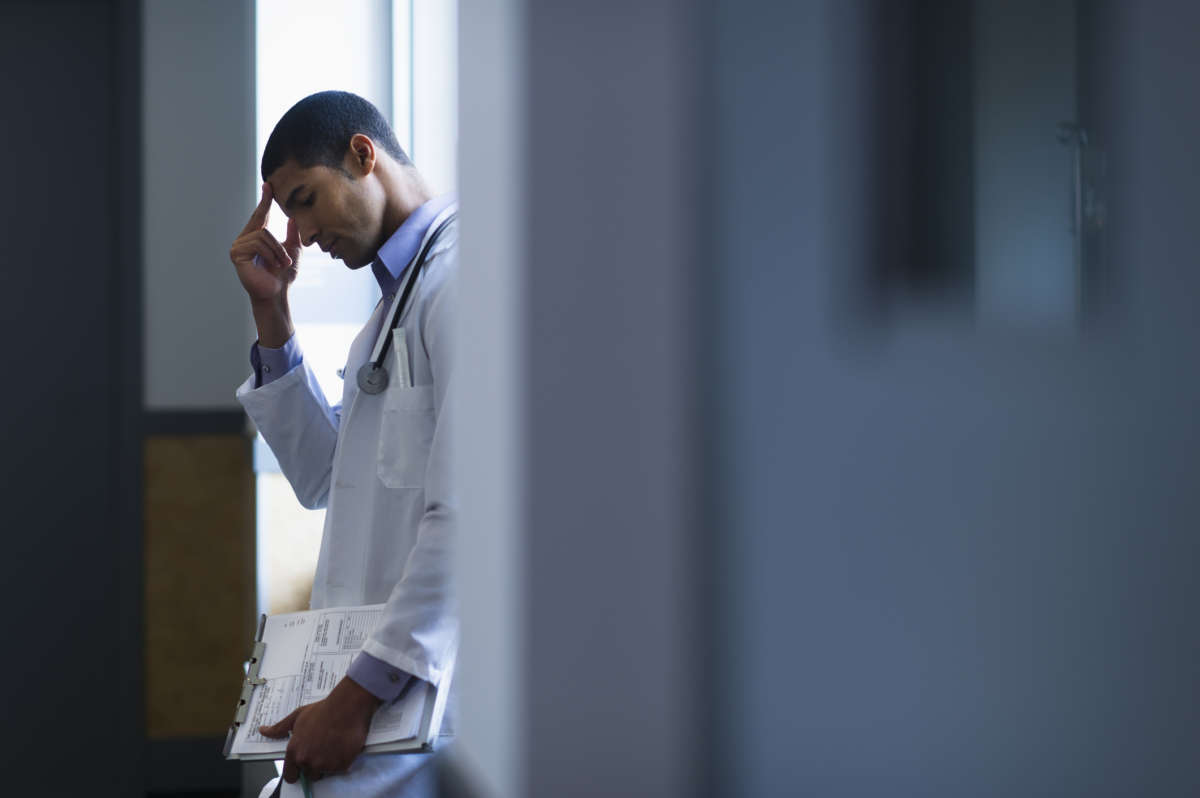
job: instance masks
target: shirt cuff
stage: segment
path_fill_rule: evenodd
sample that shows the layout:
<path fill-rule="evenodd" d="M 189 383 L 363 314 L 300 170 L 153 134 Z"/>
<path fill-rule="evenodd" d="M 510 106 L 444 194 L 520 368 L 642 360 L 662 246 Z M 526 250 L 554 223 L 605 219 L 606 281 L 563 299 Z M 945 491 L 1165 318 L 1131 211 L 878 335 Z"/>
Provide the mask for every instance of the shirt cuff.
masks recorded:
<path fill-rule="evenodd" d="M 398 697 L 413 676 L 365 652 L 359 652 L 349 666 L 346 675 L 381 701 L 390 702 Z"/>
<path fill-rule="evenodd" d="M 261 387 L 287 374 L 302 362 L 303 356 L 294 333 L 281 348 L 271 348 L 262 346 L 256 341 L 252 346 L 250 352 L 250 362 L 255 372 L 255 388 Z"/>

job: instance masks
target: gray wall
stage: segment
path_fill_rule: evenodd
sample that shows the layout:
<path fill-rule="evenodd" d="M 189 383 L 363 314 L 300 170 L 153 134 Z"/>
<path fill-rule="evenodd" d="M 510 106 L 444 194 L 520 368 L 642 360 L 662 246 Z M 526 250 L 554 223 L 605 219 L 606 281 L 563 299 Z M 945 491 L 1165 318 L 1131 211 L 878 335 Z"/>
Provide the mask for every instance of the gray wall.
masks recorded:
<path fill-rule="evenodd" d="M 143 10 L 145 49 L 143 138 L 145 143 L 144 194 L 145 404 L 152 411 L 236 409 L 233 391 L 249 371 L 246 356 L 253 335 L 247 303 L 228 258 L 229 247 L 256 202 L 255 110 L 254 3 L 250 0 L 216 0 L 201 3 L 145 0 Z"/>
<path fill-rule="evenodd" d="M 693 594 L 696 474 L 694 280 L 699 238 L 696 165 L 703 158 L 696 103 L 701 82 L 692 7 L 686 0 L 612 3 L 539 1 L 528 3 L 528 202 L 524 228 L 528 237 L 526 403 L 528 506 L 526 573 L 529 655 L 524 672 L 530 796 L 694 795 L 701 775 L 693 766 L 701 661 L 694 642 L 701 612 Z"/>
<path fill-rule="evenodd" d="M 976 307 L 980 320 L 1003 327 L 1071 327 L 1081 315 L 1078 305 L 1080 285 L 1075 266 L 1071 187 L 1073 151 L 1056 140 L 1059 123 L 1077 123 L 1076 4 L 1073 0 L 975 0 L 971 5 L 973 14 L 974 179 Z"/>
<path fill-rule="evenodd" d="M 526 796 L 524 723 L 526 643 L 525 593 L 526 509 L 524 401 L 526 374 L 526 236 L 524 230 L 526 192 L 524 20 L 520 0 L 463 0 L 459 21 L 461 145 L 460 149 L 461 283 L 457 459 L 462 489 L 462 521 L 455 570 L 461 594 L 463 636 L 455 676 L 463 710 L 459 731 L 459 763 L 491 795 Z"/>
<path fill-rule="evenodd" d="M 703 706 L 694 701 L 705 662 L 698 654 L 692 535 L 697 484 L 694 400 L 693 270 L 697 258 L 699 126 L 695 117 L 700 84 L 694 20 L 687 2 L 464 2 L 461 22 L 464 349 L 461 444 L 464 503 L 460 577 L 464 620 L 462 740 L 457 752 L 477 781 L 499 796 L 695 795 L 703 773 L 693 768 Z"/>
<path fill-rule="evenodd" d="M 722 359 L 720 390 L 722 542 L 715 557 L 723 584 L 722 731 L 733 744 L 720 784 L 724 795 L 1174 795 L 1195 793 L 1194 619 L 1197 598 L 1198 455 L 1195 298 L 1198 290 L 1194 140 L 1199 131 L 1192 47 L 1200 16 L 1189 4 L 1108 4 L 1114 139 L 1114 266 L 1125 280 L 1116 316 L 1096 328 L 1005 333 L 909 313 L 867 331 L 839 315 L 837 276 L 869 268 L 867 254 L 880 249 L 859 212 L 878 188 L 863 167 L 862 92 L 871 33 L 844 4 L 717 3 L 717 301 Z"/>
<path fill-rule="evenodd" d="M 464 234 L 464 250 L 485 258 L 490 234 L 505 254 L 494 263 L 463 266 L 477 302 L 489 282 L 469 271 L 494 267 L 521 289 L 467 336 L 501 329 L 519 378 L 495 382 L 519 412 L 520 440 L 487 439 L 463 495 L 479 525 L 463 535 L 489 535 L 486 509 L 499 508 L 506 537 L 495 546 L 463 547 L 474 573 L 494 572 L 462 587 L 467 635 L 501 606 L 518 606 L 501 669 L 489 670 L 486 649 L 464 645 L 464 754 L 501 795 L 1175 795 L 1196 793 L 1195 621 L 1200 428 L 1191 421 L 1200 395 L 1194 303 L 1199 287 L 1195 147 L 1200 128 L 1192 53 L 1200 11 L 1184 3 L 1090 3 L 1076 53 L 1089 65 L 1087 121 L 1104 131 L 1112 165 L 1111 308 L 1084 323 L 1006 328 L 981 323 L 968 290 L 949 314 L 897 299 L 879 277 L 910 252 L 880 197 L 905 196 L 909 171 L 887 165 L 885 14 L 877 2 L 715 0 L 710 4 L 486 4 L 516 13 L 517 26 L 504 29 L 505 58 L 477 45 L 489 31 L 464 24 L 464 101 L 498 81 L 521 111 L 505 123 L 500 159 L 487 127 L 463 112 L 464 217 L 492 217 Z M 516 711 L 486 699 L 515 664 L 523 674 Z M 483 393 L 465 398 L 465 411 L 503 424 Z M 490 478 L 520 497 L 520 508 L 476 488 Z M 518 240 L 493 226 L 516 208 Z M 470 57 L 487 58 L 510 82 L 469 66 Z M 846 289 L 876 291 L 872 303 L 846 302 Z M 486 339 L 469 345 L 478 365 L 488 354 Z M 513 198 L 501 217 L 487 202 Z"/>

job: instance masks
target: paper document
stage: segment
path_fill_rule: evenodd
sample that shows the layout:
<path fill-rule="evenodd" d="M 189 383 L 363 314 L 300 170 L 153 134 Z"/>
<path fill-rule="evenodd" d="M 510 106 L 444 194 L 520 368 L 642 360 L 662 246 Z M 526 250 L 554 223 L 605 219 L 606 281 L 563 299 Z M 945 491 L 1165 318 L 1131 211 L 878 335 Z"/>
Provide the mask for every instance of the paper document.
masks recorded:
<path fill-rule="evenodd" d="M 272 616 L 265 619 L 260 641 L 265 645 L 257 676 L 264 681 L 255 685 L 244 714 L 244 721 L 237 725 L 227 757 L 255 757 L 274 754 L 283 756 L 288 740 L 266 738 L 259 733 L 260 727 L 274 724 L 299 707 L 324 699 L 344 676 L 351 662 L 381 618 L 383 605 L 337 608 Z M 427 705 L 433 698 L 433 689 L 425 681 L 415 681 L 407 692 L 395 701 L 381 705 L 373 718 L 366 742 L 367 747 L 416 740 L 421 733 Z"/>

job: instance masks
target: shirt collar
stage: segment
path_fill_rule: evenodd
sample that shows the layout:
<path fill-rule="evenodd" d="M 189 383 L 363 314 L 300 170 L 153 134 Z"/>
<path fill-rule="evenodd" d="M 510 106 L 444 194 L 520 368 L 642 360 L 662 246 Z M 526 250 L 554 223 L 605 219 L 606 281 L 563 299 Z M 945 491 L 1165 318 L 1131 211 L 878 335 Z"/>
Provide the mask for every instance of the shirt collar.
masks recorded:
<path fill-rule="evenodd" d="M 385 294 L 391 292 L 409 264 L 415 256 L 430 225 L 438 215 L 455 201 L 455 194 L 447 194 L 426 202 L 410 214 L 391 237 L 381 246 L 372 265 L 372 271 L 381 289 Z"/>

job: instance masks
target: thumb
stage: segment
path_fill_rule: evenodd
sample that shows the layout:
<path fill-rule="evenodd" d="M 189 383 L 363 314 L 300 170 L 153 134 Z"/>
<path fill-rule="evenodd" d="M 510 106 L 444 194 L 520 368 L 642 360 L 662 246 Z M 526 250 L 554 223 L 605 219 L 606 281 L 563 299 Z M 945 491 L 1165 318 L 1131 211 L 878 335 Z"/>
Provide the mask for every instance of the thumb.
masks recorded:
<path fill-rule="evenodd" d="M 282 738 L 287 736 L 290 732 L 301 709 L 297 709 L 273 725 L 259 727 L 259 732 L 263 735 L 270 738 Z"/>

